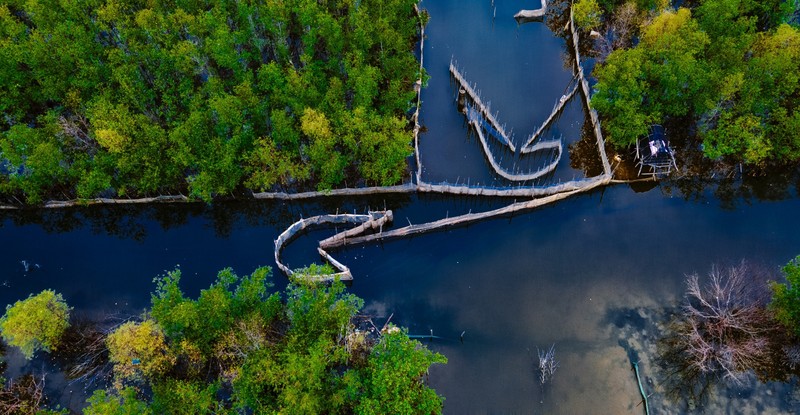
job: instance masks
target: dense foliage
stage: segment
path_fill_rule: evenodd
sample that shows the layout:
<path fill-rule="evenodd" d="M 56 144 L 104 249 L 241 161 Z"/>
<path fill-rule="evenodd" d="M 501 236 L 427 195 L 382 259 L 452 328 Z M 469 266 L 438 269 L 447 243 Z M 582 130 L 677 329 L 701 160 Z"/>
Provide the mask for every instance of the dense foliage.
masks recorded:
<path fill-rule="evenodd" d="M 782 269 L 786 279 L 786 283 L 776 283 L 772 284 L 773 295 L 771 307 L 775 314 L 777 319 L 797 335 L 800 336 L 800 255 Z"/>
<path fill-rule="evenodd" d="M 572 8 L 574 21 L 577 26 L 584 29 L 591 29 L 600 25 L 602 16 L 602 11 L 596 0 L 579 0 L 574 3 Z"/>
<path fill-rule="evenodd" d="M 17 301 L 14 305 L 8 305 L 5 313 L 0 319 L 0 331 L 4 340 L 10 345 L 18 347 L 27 358 L 31 359 L 36 351 L 49 351 L 57 349 L 60 341 L 69 324 L 70 309 L 61 295 L 51 290 L 45 290 L 38 294 L 29 296 L 26 300 Z"/>
<path fill-rule="evenodd" d="M 175 358 L 169 354 L 164 335 L 158 325 L 153 320 L 146 320 L 140 323 L 134 322 L 127 322 L 119 327 L 107 337 L 106 342 L 109 353 L 109 359 L 114 366 L 115 375 L 119 382 L 132 379 L 138 379 L 143 376 L 156 377 L 164 374 L 172 368 Z"/>
<path fill-rule="evenodd" d="M 668 118 L 688 120 L 694 124 L 706 155 L 713 159 L 723 157 L 757 166 L 779 163 L 797 163 L 800 159 L 800 76 L 800 30 L 786 23 L 794 10 L 794 2 L 774 0 L 759 2 L 751 0 L 698 0 L 676 10 L 642 9 L 649 5 L 608 1 L 600 3 L 609 14 L 606 36 L 601 42 L 614 45 L 602 64 L 593 72 L 598 80 L 592 102 L 601 115 L 609 141 L 619 146 L 627 146 L 646 133 L 650 125 Z M 635 46 L 629 47 L 613 37 L 623 33 L 639 41 Z"/>
<path fill-rule="evenodd" d="M 417 0 L 239 1 L 36 0 L 32 1 L 3 0 L 0 6 L 0 193 L 36 204 L 45 198 L 148 195 L 187 189 L 192 195 L 206 199 L 231 192 L 243 185 L 252 190 L 272 189 L 276 185 L 316 184 L 321 189 L 339 185 L 348 177 L 380 185 L 396 184 L 405 172 L 405 158 L 411 154 L 411 134 L 406 117 L 415 97 L 415 83 L 422 75 L 412 51 L 420 20 L 413 8 Z"/>
<path fill-rule="evenodd" d="M 260 413 L 323 414 L 425 414 L 442 413 L 442 398 L 426 385 L 423 378 L 432 364 L 447 362 L 444 357 L 430 351 L 395 326 L 380 333 L 356 325 L 356 316 L 364 301 L 345 291 L 344 285 L 339 282 L 326 286 L 297 282 L 287 288 L 285 301 L 278 292 L 268 292 L 270 268 L 261 268 L 242 279 L 228 269 L 219 272 L 216 282 L 195 299 L 187 298 L 179 287 L 180 271 L 176 270 L 156 279 L 157 288 L 152 297 L 152 310 L 141 322 L 129 321 L 113 329 L 105 340 L 114 378 L 113 386 L 107 390 L 96 390 L 89 400 L 84 414 L 237 414 Z"/>

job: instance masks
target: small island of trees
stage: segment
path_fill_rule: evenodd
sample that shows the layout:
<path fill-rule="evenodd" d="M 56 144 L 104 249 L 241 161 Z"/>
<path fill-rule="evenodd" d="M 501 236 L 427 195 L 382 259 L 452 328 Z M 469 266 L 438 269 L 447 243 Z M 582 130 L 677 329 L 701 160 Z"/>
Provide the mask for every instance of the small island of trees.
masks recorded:
<path fill-rule="evenodd" d="M 412 51 L 427 17 L 416 9 L 416 0 L 364 0 L 268 2 L 238 1 L 41 1 L 31 2 L 7 1 L 0 4 L 0 195 L 13 204 L 36 204 L 48 199 L 154 196 L 182 192 L 205 200 L 243 190 L 272 190 L 275 186 L 331 188 L 343 184 L 394 185 L 406 175 L 406 158 L 412 154 L 412 133 L 408 119 L 418 81 L 425 78 Z"/>
<path fill-rule="evenodd" d="M 592 73 L 598 80 L 591 103 L 600 113 L 608 141 L 619 147 L 628 147 L 639 137 L 647 134 L 649 126 L 671 120 L 684 128 L 689 136 L 696 137 L 698 145 L 708 158 L 762 168 L 777 165 L 796 165 L 800 160 L 800 77 L 800 32 L 794 23 L 796 3 L 792 1 L 712 0 L 687 1 L 675 10 L 666 1 L 577 0 L 574 9 L 576 23 L 586 31 L 595 30 L 594 47 L 600 63 Z"/>
<path fill-rule="evenodd" d="M 84 415 L 137 414 L 235 414 L 258 413 L 328 414 L 441 414 L 443 400 L 423 381 L 430 365 L 447 361 L 408 336 L 405 331 L 388 324 L 378 330 L 369 319 L 357 315 L 364 301 L 346 292 L 342 282 L 319 286 L 301 282 L 290 284 L 284 295 L 269 290 L 270 268 L 259 268 L 250 275 L 241 278 L 228 269 L 219 272 L 216 282 L 194 299 L 187 298 L 179 287 L 180 269 L 155 279 L 157 289 L 152 295 L 152 308 L 144 314 L 113 325 L 81 321 L 70 315 L 70 309 L 61 296 L 48 290 L 8 306 L 0 322 L 0 331 L 6 343 L 20 348 L 27 359 L 37 352 L 50 352 L 70 378 L 101 385 L 88 400 Z M 60 414 L 69 412 L 47 402 L 41 381 L 31 375 L 6 382 L 0 393 L 0 412 L 7 414 Z"/>

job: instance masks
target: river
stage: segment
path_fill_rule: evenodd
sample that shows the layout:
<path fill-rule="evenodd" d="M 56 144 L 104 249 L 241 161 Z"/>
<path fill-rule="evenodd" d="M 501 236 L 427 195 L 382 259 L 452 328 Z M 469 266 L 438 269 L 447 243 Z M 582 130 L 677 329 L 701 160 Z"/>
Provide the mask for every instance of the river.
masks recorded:
<path fill-rule="evenodd" d="M 656 373 L 651 356 L 655 341 L 645 327 L 659 322 L 658 312 L 681 301 L 686 274 L 707 272 L 713 264 L 730 265 L 743 259 L 775 270 L 800 253 L 800 201 L 794 184 L 774 197 L 738 196 L 722 200 L 709 188 L 687 198 L 670 186 L 660 186 L 640 194 L 627 185 L 616 185 L 529 212 L 436 233 L 336 251 L 333 256 L 350 267 L 355 278 L 350 290 L 366 300 L 365 311 L 379 324 L 389 317 L 412 333 L 442 336 L 428 346 L 448 356 L 449 364 L 431 368 L 429 381 L 445 399 L 445 413 L 642 414 L 641 399 L 631 367 L 631 356 L 639 356 L 646 389 L 655 392 L 650 401 L 672 413 L 687 413 L 685 402 L 670 403 L 649 381 Z M 509 200 L 422 195 L 404 195 L 349 199 L 334 198 L 301 202 L 224 202 L 209 206 L 201 204 L 134 207 L 99 207 L 0 213 L 0 305 L 48 288 L 61 292 L 78 313 L 93 315 L 102 313 L 135 314 L 148 307 L 153 277 L 180 266 L 185 291 L 194 296 L 213 281 L 216 270 L 230 266 L 243 275 L 262 265 L 273 265 L 273 239 L 293 221 L 314 214 L 388 207 L 394 210 L 396 226 L 504 206 Z M 422 1 L 432 16 L 427 31 L 425 63 L 432 80 L 424 91 L 422 120 L 428 131 L 421 136 L 420 152 L 427 182 L 465 180 L 488 184 L 496 183 L 475 139 L 469 137 L 463 118 L 456 110 L 447 68 L 452 56 L 515 134 L 518 144 L 545 119 L 570 80 L 572 72 L 563 64 L 567 46 L 540 22 L 518 26 L 511 16 L 521 7 L 536 8 L 538 3 L 495 0 L 496 15 L 490 1 Z M 720 391 L 707 402 L 706 413 L 775 413 L 800 410 L 792 384 L 754 384 Z M 316 260 L 315 243 L 330 230 L 308 232 L 286 248 L 284 260 L 294 268 Z M 575 99 L 549 133 L 573 142 L 580 138 L 584 109 Z M 541 386 L 536 370 L 536 351 L 553 345 L 560 364 L 551 382 Z M 55 374 L 48 384 L 64 404 L 78 409 L 84 398 L 78 385 L 67 385 Z M 583 176 L 565 157 L 549 183 Z M 7 377 L 44 363 L 37 361 L 25 367 L 18 353 L 11 351 Z M 279 289 L 287 283 L 283 274 L 272 278 Z M 32 264 L 26 273 L 22 260 Z"/>

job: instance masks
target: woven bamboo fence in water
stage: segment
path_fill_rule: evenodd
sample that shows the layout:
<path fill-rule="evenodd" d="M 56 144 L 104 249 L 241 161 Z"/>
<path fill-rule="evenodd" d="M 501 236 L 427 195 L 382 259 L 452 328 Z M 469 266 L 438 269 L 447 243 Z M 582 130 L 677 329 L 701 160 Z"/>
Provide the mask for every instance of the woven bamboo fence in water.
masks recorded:
<path fill-rule="evenodd" d="M 576 83 L 569 93 L 561 97 L 554 107 L 554 108 L 550 115 L 537 130 L 537 131 L 532 134 L 520 150 L 522 154 L 538 151 L 536 145 L 532 145 L 533 143 L 550 124 L 556 119 L 558 114 L 562 112 L 566 105 L 577 92 L 580 84 Z"/>
<path fill-rule="evenodd" d="M 537 9 L 527 10 L 523 9 L 514 15 L 514 18 L 521 22 L 528 22 L 541 20 L 545 16 L 547 8 L 546 0 L 542 0 L 541 4 L 542 4 L 541 8 Z"/>
<path fill-rule="evenodd" d="M 366 215 L 348 214 L 319 215 L 308 218 L 301 219 L 294 223 L 278 236 L 275 242 L 274 258 L 278 268 L 288 276 L 319 282 L 338 280 L 347 281 L 352 280 L 352 275 L 349 268 L 336 260 L 325 251 L 323 242 L 330 246 L 339 246 L 336 244 L 347 244 L 347 237 L 356 237 L 370 229 L 376 229 L 380 231 L 386 223 L 392 221 L 392 211 L 377 211 Z M 312 275 L 308 274 L 298 275 L 280 260 L 280 254 L 285 244 L 292 240 L 300 232 L 312 226 L 328 225 L 331 224 L 358 224 L 358 226 L 347 231 L 337 233 L 333 236 L 322 241 L 317 249 L 319 254 L 339 272 L 331 274 L 322 274 Z"/>
<path fill-rule="evenodd" d="M 575 63 L 579 78 L 581 87 L 589 113 L 594 132 L 596 138 L 605 175 L 610 176 L 612 173 L 609 161 L 606 154 L 604 140 L 602 134 L 599 118 L 596 110 L 591 107 L 591 93 L 581 62 L 579 50 L 579 36 L 574 23 L 572 7 L 570 10 L 570 17 L 569 26 L 572 37 L 575 57 Z"/>
<path fill-rule="evenodd" d="M 562 154 L 562 149 L 561 140 L 544 143 L 539 143 L 542 149 L 553 149 L 557 150 L 557 157 L 547 165 L 531 173 L 516 173 L 510 172 L 499 165 L 490 149 L 487 141 L 483 133 L 483 129 L 478 120 L 476 112 L 470 108 L 467 112 L 470 124 L 476 132 L 480 141 L 485 155 L 494 171 L 503 178 L 514 181 L 528 181 L 537 179 L 548 174 L 554 170 L 557 166 Z"/>
<path fill-rule="evenodd" d="M 588 109 L 604 171 L 599 176 L 542 187 L 497 188 L 485 187 L 471 187 L 467 185 L 435 184 L 426 183 L 421 180 L 421 166 L 419 162 L 418 139 L 415 130 L 415 146 L 417 150 L 417 185 L 398 186 L 398 191 L 430 192 L 462 195 L 536 197 L 531 200 L 516 202 L 502 208 L 484 212 L 461 215 L 421 224 L 412 224 L 398 229 L 383 231 L 383 225 L 391 220 L 391 210 L 379 219 L 369 215 L 353 215 L 345 220 L 351 223 L 361 223 L 356 228 L 339 233 L 320 242 L 318 250 L 324 258 L 331 260 L 325 249 L 413 235 L 472 223 L 539 207 L 612 183 L 622 183 L 626 181 L 612 180 L 612 171 L 606 154 L 598 114 L 591 106 L 591 92 L 581 62 L 578 45 L 579 40 L 571 9 L 569 27 L 572 37 L 578 83 L 567 95 L 558 102 L 550 116 L 528 140 L 520 151 L 524 153 L 561 146 L 554 143 L 533 143 L 559 113 L 580 87 Z M 512 151 L 516 151 L 506 132 L 461 73 L 451 61 L 450 72 L 472 101 L 477 109 L 470 109 L 467 114 L 471 125 L 477 132 L 486 155 L 493 169 L 501 175 L 509 179 L 523 177 L 525 181 L 536 177 L 537 172 L 527 175 L 517 175 L 506 171 L 497 164 L 488 147 L 479 118 L 483 117 L 489 126 L 496 131 L 502 140 Z M 276 243 L 276 261 L 284 272 L 290 273 L 287 267 L 279 262 L 279 251 L 288 238 L 285 231 Z M 546 10 L 546 4 L 543 0 L 543 7 L 532 14 L 520 12 L 515 17 L 542 17 Z M 347 267 L 337 262 L 330 262 L 339 270 L 341 275 L 352 278 Z M 289 228 L 295 231 L 288 233 L 293 235 L 307 225 L 299 225 L 312 222 L 301 221 Z M 314 223 L 325 221 L 330 215 L 315 217 Z M 375 230 L 377 226 L 378 232 L 366 234 L 367 229 Z M 340 220 L 336 214 L 330 220 Z M 311 279 L 321 279 L 321 276 L 312 276 Z"/>
<path fill-rule="evenodd" d="M 451 60 L 449 67 L 450 73 L 461 88 L 463 88 L 466 94 L 473 103 L 475 108 L 479 111 L 491 126 L 499 133 L 501 140 L 512 152 L 516 152 L 516 148 L 510 138 L 504 127 L 499 122 L 489 109 L 489 105 L 483 102 L 478 93 L 466 80 L 464 76 L 457 68 L 455 64 Z"/>
<path fill-rule="evenodd" d="M 535 199 L 513 203 L 504 207 L 489 211 L 460 215 L 422 224 L 413 224 L 397 229 L 359 236 L 352 236 L 346 239 L 340 239 L 338 244 L 326 244 L 328 248 L 365 243 L 382 240 L 411 236 L 411 235 L 435 231 L 456 226 L 461 226 L 484 220 L 512 214 L 518 212 L 537 208 L 601 186 L 606 185 L 610 182 L 610 178 L 603 176 L 599 176 L 592 179 L 585 181 L 583 186 L 574 190 L 555 194 Z"/>

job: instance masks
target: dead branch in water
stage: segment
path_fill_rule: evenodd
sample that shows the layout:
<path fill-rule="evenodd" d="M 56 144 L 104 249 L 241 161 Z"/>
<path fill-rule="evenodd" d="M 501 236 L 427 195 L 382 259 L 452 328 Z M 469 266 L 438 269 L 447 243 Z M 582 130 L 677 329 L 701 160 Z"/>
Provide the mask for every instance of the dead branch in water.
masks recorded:
<path fill-rule="evenodd" d="M 0 413 L 5 414 L 19 414 L 32 415 L 38 413 L 44 404 L 45 398 L 44 394 L 45 378 L 43 374 L 40 379 L 29 374 L 23 376 L 16 380 L 10 380 L 6 386 L 0 390 Z"/>
<path fill-rule="evenodd" d="M 778 326 L 767 309 L 770 298 L 767 273 L 752 267 L 743 261 L 739 265 L 724 269 L 713 266 L 704 285 L 697 274 L 688 275 L 686 282 L 686 299 L 670 326 L 670 333 L 660 341 L 660 364 L 665 371 L 670 392 L 676 396 L 702 398 L 719 379 L 736 384 L 741 384 L 755 372 L 761 374 L 773 370 L 775 364 L 774 353 L 775 345 L 773 341 Z"/>
<path fill-rule="evenodd" d="M 546 351 L 537 349 L 539 366 L 539 376 L 541 384 L 545 384 L 549 380 L 551 380 L 558 366 L 558 362 L 554 359 L 554 344 Z"/>

